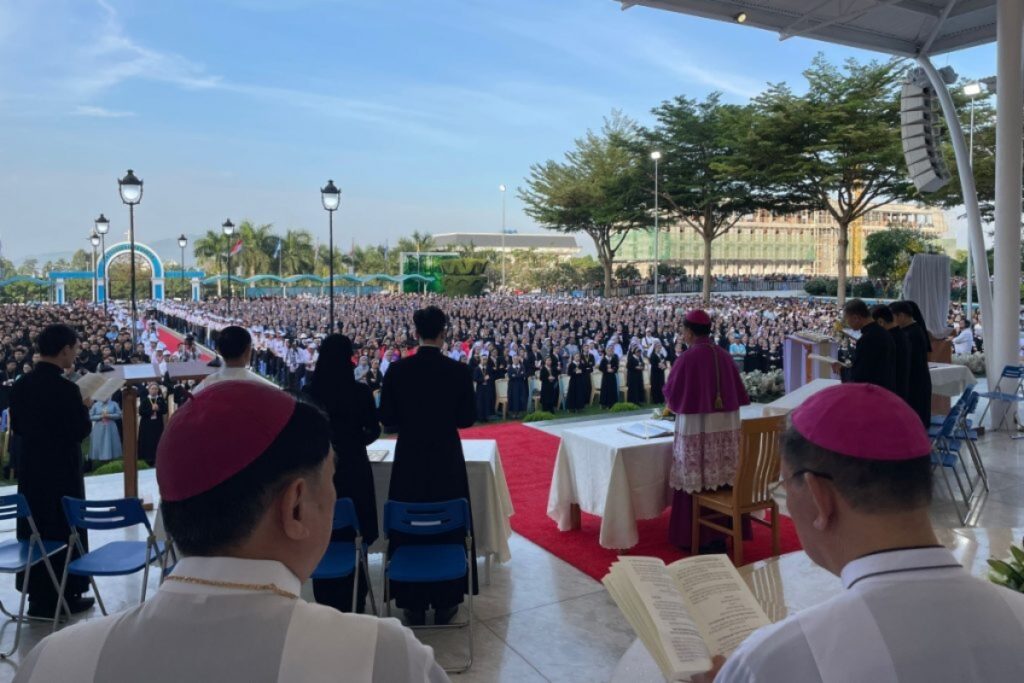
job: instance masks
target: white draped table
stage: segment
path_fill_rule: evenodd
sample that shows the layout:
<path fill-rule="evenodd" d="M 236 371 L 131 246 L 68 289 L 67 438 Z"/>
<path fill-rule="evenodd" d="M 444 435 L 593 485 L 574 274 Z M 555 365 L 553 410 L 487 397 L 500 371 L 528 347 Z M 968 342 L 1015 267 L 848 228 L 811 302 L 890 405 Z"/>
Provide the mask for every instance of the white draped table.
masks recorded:
<path fill-rule="evenodd" d="M 673 435 L 645 440 L 619 431 L 620 426 L 645 420 L 647 418 L 634 416 L 620 420 L 607 421 L 563 431 L 550 488 L 547 513 L 562 532 L 579 528 L 579 510 L 602 517 L 598 544 L 605 548 L 623 550 L 633 547 L 639 542 L 637 520 L 657 518 L 672 502 L 673 491 L 668 483 L 672 462 Z M 761 417 L 761 405 L 752 405 L 741 408 L 741 418 Z"/>
<path fill-rule="evenodd" d="M 803 550 L 738 567 L 738 571 L 750 588 L 772 622 L 780 621 L 789 615 L 819 604 L 842 592 L 842 582 L 835 576 L 813 563 Z M 998 528 L 967 528 L 959 529 L 935 528 L 940 542 L 951 550 L 956 558 L 972 575 L 985 579 L 988 574 L 987 558 L 1004 558 L 1009 555 L 1009 546 L 1020 541 L 1024 529 Z M 662 683 L 666 680 L 654 660 L 640 641 L 636 640 L 620 660 L 611 678 L 611 683 Z"/>
<path fill-rule="evenodd" d="M 489 559 L 493 557 L 499 562 L 506 562 L 511 559 L 509 540 L 511 534 L 510 517 L 514 512 L 496 441 L 492 440 L 462 440 L 462 446 L 466 462 L 470 491 L 474 536 L 478 555 Z M 370 552 L 385 552 L 382 517 L 384 504 L 387 500 L 393 463 L 395 440 L 379 440 L 368 446 L 368 450 L 386 450 L 390 452 L 384 462 L 372 462 L 372 466 L 381 532 L 381 538 L 371 547 Z"/>

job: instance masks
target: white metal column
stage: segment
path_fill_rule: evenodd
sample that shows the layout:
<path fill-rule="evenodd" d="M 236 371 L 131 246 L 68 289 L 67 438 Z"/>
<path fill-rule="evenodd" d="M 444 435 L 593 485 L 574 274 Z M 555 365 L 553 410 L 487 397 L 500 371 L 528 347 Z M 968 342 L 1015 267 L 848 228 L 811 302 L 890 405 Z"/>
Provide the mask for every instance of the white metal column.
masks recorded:
<path fill-rule="evenodd" d="M 988 321 L 992 320 L 994 307 L 991 287 L 989 281 L 989 271 L 975 182 L 970 163 L 970 155 L 955 106 L 947 87 L 927 56 L 918 57 L 918 62 L 925 71 L 940 101 L 955 155 L 967 219 L 969 235 L 968 243 L 975 265 L 974 274 L 978 292 L 978 301 L 986 331 L 985 339 L 986 349 L 986 373 L 991 378 L 996 362 L 988 346 L 990 338 L 994 336 Z"/>
<path fill-rule="evenodd" d="M 991 350 L 995 362 L 988 364 L 990 382 L 994 382 L 993 368 L 997 374 L 1006 365 L 1018 365 L 1020 361 L 1019 340 L 1022 173 L 1024 101 L 1022 97 L 1022 33 L 1024 29 L 1024 4 L 1019 0 L 999 0 L 997 35 L 997 84 L 996 163 L 994 260 L 994 304 L 993 317 L 984 319 L 986 350 Z M 996 404 L 992 412 L 994 425 L 1002 424 L 1005 410 L 1015 410 L 1016 405 Z M 1016 429 L 1015 420 L 1007 424 Z"/>

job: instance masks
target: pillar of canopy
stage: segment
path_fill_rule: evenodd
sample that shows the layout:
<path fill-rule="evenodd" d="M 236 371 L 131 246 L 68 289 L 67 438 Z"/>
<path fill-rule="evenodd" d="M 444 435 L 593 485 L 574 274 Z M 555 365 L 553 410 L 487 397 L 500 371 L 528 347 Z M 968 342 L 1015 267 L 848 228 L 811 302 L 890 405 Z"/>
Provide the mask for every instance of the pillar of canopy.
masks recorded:
<path fill-rule="evenodd" d="M 782 40 L 805 37 L 916 59 L 925 69 L 939 94 L 955 151 L 968 220 L 969 245 L 976 268 L 975 277 L 986 336 L 986 370 L 989 377 L 997 377 L 1004 365 L 1020 365 L 1019 330 L 1022 179 L 1022 80 L 1024 76 L 1021 35 L 1024 30 L 1024 4 L 1019 0 L 877 0 L 852 4 L 843 0 L 774 0 L 770 4 L 748 0 L 616 0 L 624 10 L 640 6 L 734 23 L 742 12 L 744 25 L 777 32 Z M 997 94 L 995 260 L 994 295 L 991 287 L 974 184 L 967 157 L 967 147 L 947 90 L 931 65 L 929 57 L 996 41 L 997 45 Z M 1007 405 L 993 412 L 993 424 L 999 425 Z M 1015 422 L 1007 420 L 1007 427 L 1016 428 Z"/>

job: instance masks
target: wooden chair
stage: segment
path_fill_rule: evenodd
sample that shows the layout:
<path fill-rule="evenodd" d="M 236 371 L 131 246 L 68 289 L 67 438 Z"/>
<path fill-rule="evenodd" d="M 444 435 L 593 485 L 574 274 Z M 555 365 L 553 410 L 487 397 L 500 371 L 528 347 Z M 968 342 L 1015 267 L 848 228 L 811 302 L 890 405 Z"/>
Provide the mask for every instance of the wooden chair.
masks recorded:
<path fill-rule="evenodd" d="M 507 419 L 508 413 L 508 379 L 500 378 L 495 381 L 496 399 L 495 410 L 502 409 L 503 419 Z"/>
<path fill-rule="evenodd" d="M 602 373 L 596 370 L 591 373 L 592 394 L 591 392 L 590 403 L 591 405 L 599 398 L 601 389 Z"/>
<path fill-rule="evenodd" d="M 628 393 L 628 388 L 626 371 L 624 368 L 620 368 L 617 373 L 618 381 L 618 388 L 620 396 L 620 400 L 624 403 L 627 399 Z"/>
<path fill-rule="evenodd" d="M 778 506 L 772 495 L 772 487 L 780 477 L 780 437 L 785 428 L 785 416 L 743 420 L 741 430 L 740 452 L 734 487 L 695 493 L 693 497 L 691 548 L 699 547 L 701 525 L 725 533 L 733 538 L 732 556 L 737 567 L 743 564 L 742 520 L 745 515 L 762 510 L 771 510 L 770 522 L 751 516 L 751 521 L 770 527 L 772 531 L 772 552 L 775 557 L 780 553 L 779 537 Z M 717 523 L 731 518 L 731 528 Z M 702 518 L 701 511 L 706 508 L 712 514 Z"/>
<path fill-rule="evenodd" d="M 528 380 L 528 392 L 533 405 L 533 412 L 536 412 L 540 410 L 540 380 L 535 377 L 530 377 Z"/>

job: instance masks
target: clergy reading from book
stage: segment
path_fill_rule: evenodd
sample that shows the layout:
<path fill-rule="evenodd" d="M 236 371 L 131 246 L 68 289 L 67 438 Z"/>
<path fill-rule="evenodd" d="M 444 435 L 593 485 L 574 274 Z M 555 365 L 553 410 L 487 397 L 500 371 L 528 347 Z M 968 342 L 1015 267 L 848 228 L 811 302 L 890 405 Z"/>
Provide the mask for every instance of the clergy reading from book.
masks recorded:
<path fill-rule="evenodd" d="M 943 681 L 1023 681 L 1024 673 L 1024 595 L 971 576 L 937 540 L 928 513 L 932 489 L 930 442 L 914 411 L 896 395 L 873 384 L 847 384 L 820 391 L 792 413 L 790 428 L 783 434 L 781 472 L 789 510 L 805 551 L 815 563 L 841 578 L 843 591 L 827 601 L 756 630 L 736 647 L 737 636 L 757 626 L 762 616 L 726 565 L 703 567 L 691 563 L 709 558 L 690 558 L 664 568 L 650 558 L 624 558 L 625 568 L 615 567 L 606 583 L 665 674 L 672 680 L 709 666 L 712 656 L 720 656 L 709 673 L 696 675 L 693 680 L 721 683 L 858 681 L 911 683 Z"/>
<path fill-rule="evenodd" d="M 166 530 L 184 555 L 152 599 L 131 610 L 64 629 L 42 641 L 20 666 L 15 681 L 78 683 L 146 681 L 152 683 L 223 681 L 276 682 L 339 680 L 386 683 L 409 681 L 436 683 L 449 680 L 426 647 L 396 620 L 342 613 L 332 608 L 308 603 L 299 597 L 301 583 L 308 579 L 322 557 L 330 539 L 336 495 L 332 480 L 335 468 L 328 421 L 319 409 L 275 388 L 244 381 L 226 381 L 213 385 L 175 412 L 159 445 L 157 475 Z"/>

